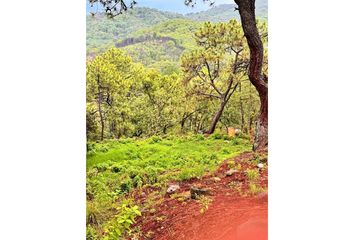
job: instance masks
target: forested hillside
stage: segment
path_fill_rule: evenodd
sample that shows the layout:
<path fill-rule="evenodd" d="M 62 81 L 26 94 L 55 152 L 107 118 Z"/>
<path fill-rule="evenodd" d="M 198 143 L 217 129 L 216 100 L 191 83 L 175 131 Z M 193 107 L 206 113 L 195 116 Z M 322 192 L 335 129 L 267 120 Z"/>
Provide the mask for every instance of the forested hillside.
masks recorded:
<path fill-rule="evenodd" d="M 184 15 L 170 12 L 164 12 L 149 8 L 136 8 L 125 14 L 118 16 L 113 19 L 109 19 L 102 14 L 90 15 L 87 16 L 87 56 L 92 57 L 114 46 L 125 49 L 132 55 L 133 59 L 149 67 L 153 67 L 164 71 L 165 66 L 170 71 L 174 69 L 184 49 L 189 49 L 194 44 L 192 36 L 190 33 L 195 31 L 200 26 L 200 22 L 210 21 L 213 22 L 226 22 L 232 19 L 238 18 L 238 13 L 234 11 L 235 6 L 232 4 L 223 4 L 202 12 Z M 267 1 L 263 0 L 257 3 L 257 16 L 261 19 L 267 18 Z"/>
<path fill-rule="evenodd" d="M 183 15 L 175 13 L 165 12 L 159 11 L 155 9 L 145 8 L 136 8 L 125 14 L 118 16 L 113 19 L 109 19 L 103 14 L 87 15 L 86 20 L 86 34 L 87 54 L 93 54 L 104 51 L 113 46 L 116 41 L 126 38 L 130 34 L 136 31 L 145 27 L 149 27 L 167 20 L 179 18 L 183 18 Z"/>

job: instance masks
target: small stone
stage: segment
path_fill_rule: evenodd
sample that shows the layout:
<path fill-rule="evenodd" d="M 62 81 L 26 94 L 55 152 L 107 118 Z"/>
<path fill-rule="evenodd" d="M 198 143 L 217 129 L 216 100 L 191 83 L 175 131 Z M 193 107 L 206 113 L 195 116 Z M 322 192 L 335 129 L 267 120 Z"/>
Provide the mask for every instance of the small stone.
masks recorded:
<path fill-rule="evenodd" d="M 168 195 L 169 194 L 173 193 L 179 189 L 180 189 L 180 186 L 175 184 L 171 185 L 170 185 L 167 190 Z"/>
<path fill-rule="evenodd" d="M 257 167 L 260 169 L 262 169 L 264 166 L 264 164 L 260 163 L 256 165 L 258 166 Z"/>
<path fill-rule="evenodd" d="M 214 182 L 218 182 L 222 180 L 218 177 L 214 177 L 213 180 Z"/>
<path fill-rule="evenodd" d="M 210 195 L 211 193 L 210 189 L 205 189 L 194 187 L 193 186 L 190 190 L 192 200 L 193 199 L 198 199 L 200 196 L 205 195 Z"/>
<path fill-rule="evenodd" d="M 237 170 L 233 169 L 231 169 L 226 172 L 226 176 L 232 176 L 233 174 L 237 172 Z"/>

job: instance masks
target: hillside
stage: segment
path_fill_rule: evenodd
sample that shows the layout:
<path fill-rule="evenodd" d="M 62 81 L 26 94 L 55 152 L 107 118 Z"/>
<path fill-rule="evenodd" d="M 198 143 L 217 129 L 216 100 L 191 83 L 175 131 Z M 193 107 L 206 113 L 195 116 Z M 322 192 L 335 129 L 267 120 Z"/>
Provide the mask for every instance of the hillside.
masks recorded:
<path fill-rule="evenodd" d="M 122 41 L 116 42 L 116 47 L 122 48 L 124 50 L 132 57 L 134 61 L 141 62 L 146 66 L 161 70 L 164 73 L 169 73 L 175 70 L 179 65 L 179 60 L 183 51 L 192 49 L 196 46 L 192 33 L 196 32 L 200 27 L 201 23 L 184 19 L 175 19 L 173 20 L 166 21 L 146 29 L 142 29 L 128 36 L 128 38 Z"/>
<path fill-rule="evenodd" d="M 133 34 L 137 31 L 147 28 L 150 28 L 158 24 L 169 20 L 182 19 L 201 22 L 206 21 L 221 22 L 225 22 L 238 16 L 238 15 L 234 10 L 234 4 L 224 4 L 215 7 L 209 10 L 191 14 L 184 15 L 170 12 L 165 12 L 150 8 L 140 7 L 133 9 L 122 15 L 118 16 L 113 19 L 107 19 L 104 15 L 96 14 L 93 18 L 91 15 L 87 15 L 86 22 L 87 22 L 86 26 L 87 55 L 93 55 L 102 52 L 115 45 L 119 41 L 128 38 L 128 36 Z M 259 0 L 257 3 L 257 15 L 261 18 L 267 18 L 267 0 Z"/>
<path fill-rule="evenodd" d="M 86 18 L 86 33 L 87 53 L 88 55 L 104 51 L 108 48 L 114 46 L 114 44 L 117 40 L 121 40 L 125 38 L 130 34 L 140 29 L 152 26 L 162 22 L 168 20 L 179 18 L 183 18 L 183 15 L 175 13 L 165 12 L 159 11 L 155 9 L 145 8 L 135 8 L 128 12 L 113 19 L 108 19 L 103 15 L 98 14 L 93 17 L 89 14 Z"/>

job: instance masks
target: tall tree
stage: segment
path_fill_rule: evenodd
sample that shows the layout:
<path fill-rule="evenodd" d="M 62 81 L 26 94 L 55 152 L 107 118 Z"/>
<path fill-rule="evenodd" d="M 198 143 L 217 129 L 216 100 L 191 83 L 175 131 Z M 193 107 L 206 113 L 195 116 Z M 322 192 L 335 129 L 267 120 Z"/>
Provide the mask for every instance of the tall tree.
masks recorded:
<path fill-rule="evenodd" d="M 268 78 L 266 74 L 264 74 L 262 70 L 264 58 L 264 50 L 262 41 L 257 26 L 255 12 L 255 0 L 235 0 L 236 5 L 237 3 L 239 13 L 240 13 L 242 25 L 245 36 L 247 40 L 250 51 L 250 60 L 249 71 L 248 75 L 251 82 L 255 87 L 259 95 L 261 104 L 259 116 L 257 124 L 255 139 L 253 148 L 256 150 L 262 149 L 268 146 Z"/>
<path fill-rule="evenodd" d="M 201 47 L 195 50 L 190 53 L 183 56 L 182 61 L 182 68 L 185 73 L 187 81 L 193 83 L 193 90 L 195 94 L 200 95 L 204 97 L 217 99 L 219 102 L 219 106 L 212 119 L 207 133 L 212 134 L 215 130 L 217 123 L 218 123 L 227 104 L 235 92 L 240 81 L 244 77 L 248 64 L 248 60 L 246 56 L 243 42 L 244 40 L 241 26 L 237 21 L 233 20 L 227 23 L 212 24 L 208 22 L 195 34 L 197 43 Z"/>

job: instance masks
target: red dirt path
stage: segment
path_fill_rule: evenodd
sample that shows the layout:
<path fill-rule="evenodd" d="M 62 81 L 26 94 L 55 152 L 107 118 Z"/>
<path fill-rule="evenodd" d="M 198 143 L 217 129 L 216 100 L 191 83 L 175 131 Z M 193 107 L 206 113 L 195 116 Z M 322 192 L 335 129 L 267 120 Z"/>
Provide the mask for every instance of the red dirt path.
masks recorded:
<path fill-rule="evenodd" d="M 227 166 L 226 161 L 222 164 L 216 174 L 212 176 L 206 176 L 200 179 L 195 179 L 180 183 L 181 189 L 177 192 L 182 195 L 188 192 L 191 186 L 196 186 L 211 189 L 212 193 L 210 197 L 212 201 L 205 212 L 201 213 L 202 205 L 200 201 L 189 199 L 180 201 L 166 194 L 155 207 L 156 211 L 152 212 L 147 211 L 143 212 L 143 216 L 138 219 L 136 226 L 141 228 L 142 234 L 138 239 L 171 240 L 267 240 L 268 230 L 268 206 L 267 193 L 263 193 L 252 195 L 249 192 L 249 182 L 246 177 L 244 171 L 247 169 L 257 169 L 256 165 L 250 162 L 254 157 L 254 153 L 245 153 L 232 159 L 241 165 L 241 170 L 232 176 L 225 176 Z M 260 177 L 256 184 L 266 190 L 268 183 L 268 174 L 267 167 L 260 171 Z M 143 205 L 148 201 L 150 194 L 155 190 L 151 189 L 136 197 L 136 200 Z M 214 181 L 215 176 L 219 177 L 221 181 Z"/>

